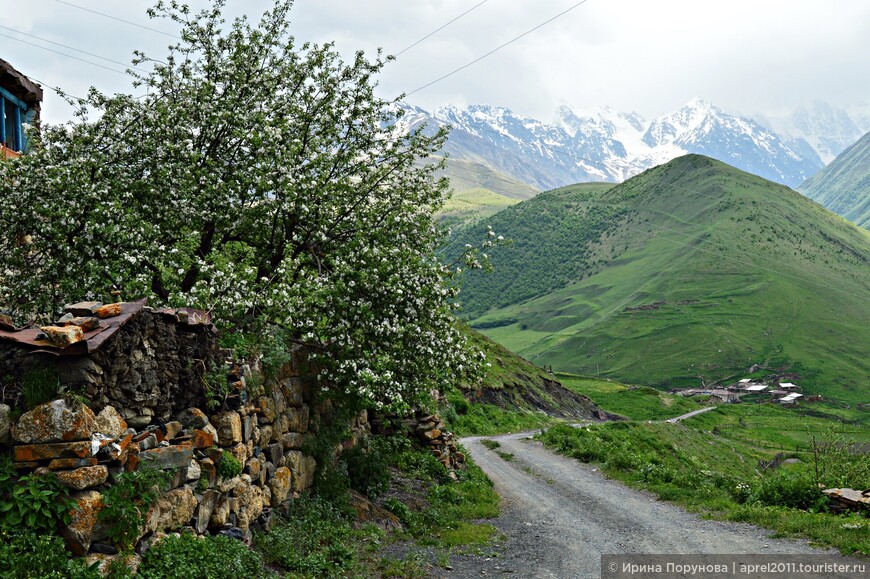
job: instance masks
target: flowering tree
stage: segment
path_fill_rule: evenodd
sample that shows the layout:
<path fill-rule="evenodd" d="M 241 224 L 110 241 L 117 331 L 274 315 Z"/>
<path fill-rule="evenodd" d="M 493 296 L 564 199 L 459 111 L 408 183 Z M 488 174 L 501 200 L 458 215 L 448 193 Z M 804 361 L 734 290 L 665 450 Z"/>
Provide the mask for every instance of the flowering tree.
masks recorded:
<path fill-rule="evenodd" d="M 157 4 L 151 15 L 170 18 L 182 26 L 181 40 L 162 61 L 138 53 L 135 63 L 152 65 L 151 74 L 130 73 L 147 96 L 105 95 L 92 89 L 73 123 L 46 127 L 33 140 L 32 153 L 0 166 L 0 306 L 16 316 L 55 309 L 66 300 L 109 299 L 113 290 L 128 298 L 150 295 L 152 303 L 209 308 L 226 326 L 255 329 L 264 322 L 284 325 L 321 353 L 329 383 L 374 405 L 407 406 L 425 389 L 453 379 L 476 365 L 480 353 L 470 353 L 450 317 L 455 292 L 448 280 L 456 273 L 433 257 L 440 237 L 432 217 L 443 201 L 446 184 L 433 178 L 437 166 L 420 162 L 441 146 L 446 135 L 403 130 L 400 108 L 373 95 L 374 79 L 386 60 L 357 54 L 352 63 L 343 63 L 331 45 L 295 44 L 287 29 L 290 0 L 280 0 L 255 26 L 241 18 L 227 25 L 221 18 L 222 0 L 197 15 L 174 2 Z"/>

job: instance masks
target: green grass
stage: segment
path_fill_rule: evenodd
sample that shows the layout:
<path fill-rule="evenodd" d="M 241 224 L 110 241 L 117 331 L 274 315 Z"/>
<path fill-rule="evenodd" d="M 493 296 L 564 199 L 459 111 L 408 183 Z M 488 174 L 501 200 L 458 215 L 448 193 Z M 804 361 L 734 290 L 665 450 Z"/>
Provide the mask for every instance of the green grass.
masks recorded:
<path fill-rule="evenodd" d="M 870 526 L 864 517 L 833 515 L 825 511 L 825 501 L 815 481 L 811 455 L 802 454 L 803 463 L 782 466 L 778 471 L 760 476 L 756 470 L 758 460 L 771 458 L 776 450 L 757 446 L 748 440 L 732 439 L 680 424 L 633 422 L 595 424 L 580 429 L 557 425 L 539 436 L 545 444 L 556 451 L 584 462 L 600 464 L 604 473 L 628 484 L 654 492 L 662 499 L 676 502 L 707 517 L 753 523 L 773 529 L 778 535 L 807 538 L 821 545 L 834 547 L 845 553 L 870 554 Z M 843 453 L 834 457 L 830 467 L 822 470 L 822 482 L 849 483 L 857 488 L 866 483 L 870 467 L 868 456 Z M 840 472 L 856 473 L 858 479 L 846 481 L 836 479 Z M 862 464 L 859 468 L 847 468 L 844 459 L 851 465 Z"/>
<path fill-rule="evenodd" d="M 674 417 L 705 407 L 684 397 L 667 394 L 648 387 L 631 387 L 617 382 L 557 373 L 556 375 L 565 387 L 577 393 L 586 395 L 602 409 L 634 420 L 660 420 Z"/>
<path fill-rule="evenodd" d="M 791 190 L 701 156 L 689 155 L 648 171 L 610 189 L 581 185 L 551 191 L 497 213 L 487 223 L 514 243 L 493 252 L 493 274 L 469 273 L 462 289 L 463 314 L 485 334 L 540 366 L 551 366 L 556 370 L 660 388 L 696 386 L 702 381 L 736 381 L 758 363 L 762 377 L 786 373 L 808 393 L 851 404 L 869 401 L 866 389 L 870 374 L 866 351 L 870 338 L 870 233 L 852 225 Z M 451 251 L 481 235 L 481 225 L 456 232 Z"/>

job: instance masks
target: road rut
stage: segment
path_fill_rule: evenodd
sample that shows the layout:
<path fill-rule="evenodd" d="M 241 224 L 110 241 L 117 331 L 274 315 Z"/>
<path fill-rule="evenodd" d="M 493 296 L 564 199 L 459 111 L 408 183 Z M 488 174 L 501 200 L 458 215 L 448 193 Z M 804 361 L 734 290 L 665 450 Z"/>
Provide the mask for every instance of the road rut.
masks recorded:
<path fill-rule="evenodd" d="M 492 523 L 507 537 L 497 557 L 454 557 L 452 570 L 443 572 L 446 577 L 474 577 L 510 574 L 517 577 L 544 578 L 584 578 L 600 576 L 600 558 L 602 554 L 656 553 L 661 554 L 818 554 L 835 552 L 812 548 L 804 541 L 770 538 L 771 532 L 751 525 L 705 520 L 672 504 L 658 501 L 652 494 L 632 489 L 606 478 L 594 467 L 551 452 L 525 433 L 490 437 L 500 443 L 498 451 L 514 454 L 513 460 L 506 460 L 480 443 L 481 436 L 461 440 L 480 467 L 489 475 L 502 499 L 502 515 Z M 857 562 L 843 557 L 843 562 Z"/>

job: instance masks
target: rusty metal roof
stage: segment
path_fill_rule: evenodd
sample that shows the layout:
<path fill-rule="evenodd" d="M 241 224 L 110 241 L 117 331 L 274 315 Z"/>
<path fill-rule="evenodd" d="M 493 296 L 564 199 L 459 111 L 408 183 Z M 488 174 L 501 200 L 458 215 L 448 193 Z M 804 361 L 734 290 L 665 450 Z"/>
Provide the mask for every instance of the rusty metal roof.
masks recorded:
<path fill-rule="evenodd" d="M 31 328 L 14 331 L 0 330 L 0 340 L 15 342 L 27 346 L 37 348 L 31 351 L 58 355 L 84 355 L 95 351 L 121 327 L 136 316 L 147 303 L 147 298 L 139 301 L 122 303 L 122 313 L 117 316 L 100 320 L 100 326 L 92 331 L 85 332 L 83 340 L 63 348 L 56 347 L 49 341 L 36 338 L 42 332 L 37 328 Z"/>

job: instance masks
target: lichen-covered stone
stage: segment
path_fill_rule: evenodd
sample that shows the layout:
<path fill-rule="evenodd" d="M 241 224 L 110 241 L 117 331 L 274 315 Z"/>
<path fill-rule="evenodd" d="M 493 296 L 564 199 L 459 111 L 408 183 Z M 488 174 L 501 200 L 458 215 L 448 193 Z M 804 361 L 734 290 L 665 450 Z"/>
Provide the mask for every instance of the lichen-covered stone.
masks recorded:
<path fill-rule="evenodd" d="M 60 470 L 77 469 L 83 467 L 94 466 L 98 464 L 98 459 L 91 457 L 89 458 L 69 458 L 53 459 L 48 465 L 49 470 Z"/>
<path fill-rule="evenodd" d="M 53 345 L 60 348 L 64 348 L 80 341 L 84 340 L 84 334 L 81 327 L 71 325 L 69 326 L 43 326 L 39 328 L 46 336 L 49 342 Z"/>
<path fill-rule="evenodd" d="M 64 305 L 64 310 L 74 316 L 91 316 L 103 305 L 101 302 L 93 301 L 87 301 L 83 302 L 80 302 L 73 304 Z"/>
<path fill-rule="evenodd" d="M 229 452 L 238 460 L 240 464 L 244 465 L 247 460 L 248 456 L 248 447 L 244 443 L 240 443 L 228 449 Z"/>
<path fill-rule="evenodd" d="M 269 424 L 273 423 L 276 417 L 275 404 L 273 398 L 266 396 L 262 396 L 258 399 L 259 407 L 259 420 L 261 424 Z"/>
<path fill-rule="evenodd" d="M 297 492 L 301 492 L 309 488 L 313 485 L 315 470 L 316 472 L 316 461 L 313 457 L 305 455 L 298 451 L 288 451 L 285 455 L 285 461 L 287 466 L 291 471 L 293 475 L 292 491 Z"/>
<path fill-rule="evenodd" d="M 216 438 L 213 434 L 199 429 L 193 430 L 192 439 L 192 444 L 195 449 L 201 449 L 208 448 L 216 444 Z"/>
<path fill-rule="evenodd" d="M 158 469 L 182 468 L 189 465 L 193 455 L 193 447 L 189 445 L 177 445 L 173 446 L 160 447 L 138 453 L 140 460 L 147 466 Z"/>
<path fill-rule="evenodd" d="M 69 403 L 64 399 L 59 399 L 38 406 L 32 410 L 24 413 L 12 428 L 12 437 L 17 442 L 28 444 L 35 444 L 89 440 L 96 427 L 96 418 L 90 408 L 83 404 Z"/>
<path fill-rule="evenodd" d="M 292 479 L 292 475 L 290 469 L 286 467 L 282 467 L 277 469 L 269 481 L 269 486 L 271 494 L 271 506 L 276 507 L 283 503 L 287 498 L 291 489 Z"/>
<path fill-rule="evenodd" d="M 94 311 L 94 315 L 102 319 L 114 317 L 120 315 L 122 312 L 122 303 L 105 304 Z"/>
<path fill-rule="evenodd" d="M 212 417 L 212 425 L 216 428 L 219 441 L 222 446 L 232 446 L 242 441 L 242 428 L 241 419 L 238 413 L 233 411 L 226 411 Z"/>
<path fill-rule="evenodd" d="M 198 461 L 201 471 L 200 478 L 205 478 L 211 487 L 215 484 L 217 476 L 215 463 L 209 458 L 205 458 Z"/>
<path fill-rule="evenodd" d="M 60 471 L 56 473 L 58 482 L 67 487 L 78 490 L 82 490 L 103 484 L 108 479 L 108 471 L 106 467 L 102 465 L 87 466 L 68 471 Z"/>
<path fill-rule="evenodd" d="M 71 517 L 71 523 L 63 528 L 61 533 L 69 549 L 74 555 L 82 556 L 87 553 L 91 543 L 99 511 L 103 508 L 102 495 L 96 491 L 87 491 L 73 496 L 77 507 L 70 511 Z"/>
<path fill-rule="evenodd" d="M 128 427 L 127 423 L 118 411 L 114 407 L 109 405 L 103 408 L 96 416 L 96 431 L 112 438 L 119 438 L 124 434 Z"/>
<path fill-rule="evenodd" d="M 85 565 L 88 566 L 98 563 L 97 569 L 103 576 L 107 576 L 112 568 L 116 561 L 121 561 L 126 568 L 130 570 L 131 575 L 134 577 L 141 563 L 141 557 L 134 553 L 125 553 L 112 555 L 97 553 L 93 553 L 85 557 Z"/>
<path fill-rule="evenodd" d="M 89 441 L 81 441 L 77 442 L 24 445 L 17 445 L 13 446 L 13 459 L 17 462 L 30 462 L 42 460 L 47 460 L 59 458 L 86 458 L 91 456 L 91 445 Z"/>
<path fill-rule="evenodd" d="M 282 435 L 281 444 L 285 450 L 296 450 L 301 449 L 305 440 L 305 435 L 297 432 L 289 432 Z"/>
<path fill-rule="evenodd" d="M 191 489 L 183 487 L 169 491 L 156 500 L 149 511 L 146 521 L 146 531 L 151 532 L 163 530 L 174 530 L 188 525 L 194 514 L 198 504 L 196 499 Z"/>
<path fill-rule="evenodd" d="M 207 415 L 199 409 L 194 406 L 183 411 L 178 415 L 178 419 L 186 429 L 203 429 L 206 425 L 210 424 Z"/>

